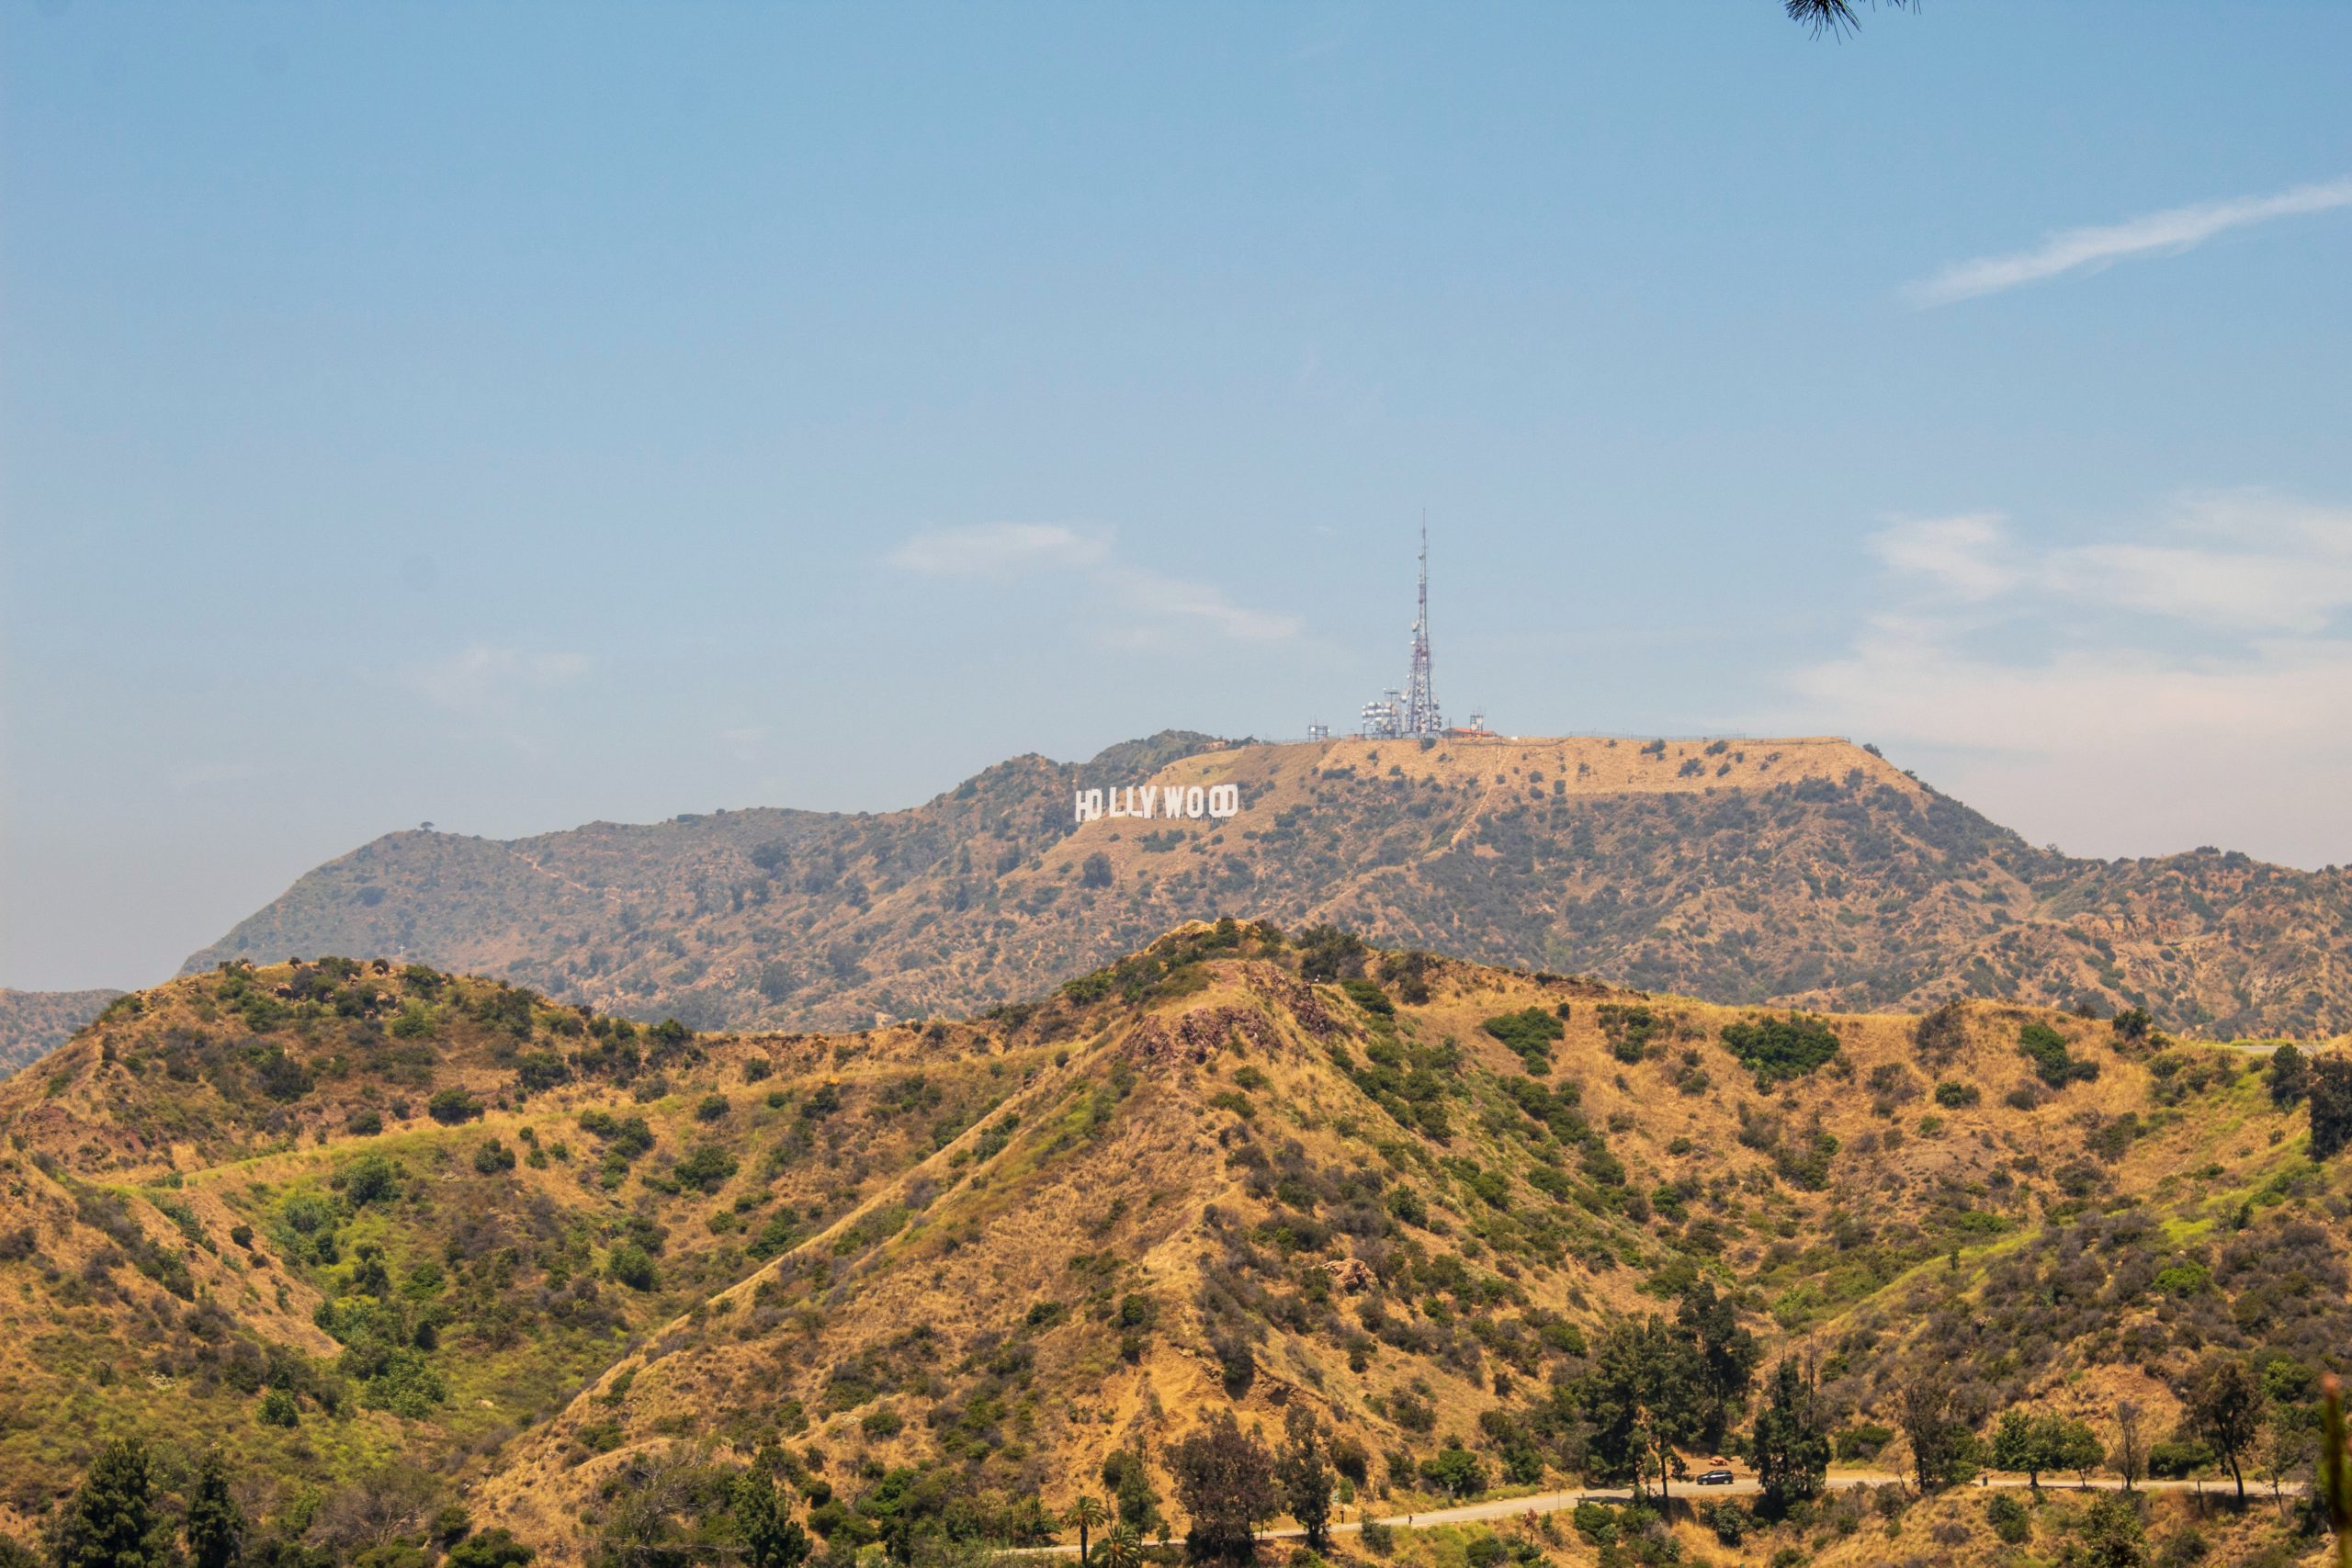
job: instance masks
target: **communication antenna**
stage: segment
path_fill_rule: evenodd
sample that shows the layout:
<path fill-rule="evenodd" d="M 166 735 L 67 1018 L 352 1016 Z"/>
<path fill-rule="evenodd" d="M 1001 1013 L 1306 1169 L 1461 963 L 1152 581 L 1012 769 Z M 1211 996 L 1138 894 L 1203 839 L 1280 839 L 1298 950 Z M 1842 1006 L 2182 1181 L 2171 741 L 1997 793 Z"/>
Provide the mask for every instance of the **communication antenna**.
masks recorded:
<path fill-rule="evenodd" d="M 1433 692 L 1432 663 L 1430 637 L 1428 601 L 1428 557 L 1426 513 L 1421 523 L 1417 590 L 1417 613 L 1413 627 L 1408 680 L 1404 700 L 1403 730 L 1407 736 L 1424 737 L 1441 735 L 1446 727 Z"/>
<path fill-rule="evenodd" d="M 1448 727 L 1434 694 L 1430 633 L 1427 525 L 1425 510 L 1420 525 L 1416 615 L 1411 629 L 1408 676 L 1403 687 L 1387 689 L 1380 697 L 1363 705 L 1360 733 L 1368 739 L 1442 737 Z"/>

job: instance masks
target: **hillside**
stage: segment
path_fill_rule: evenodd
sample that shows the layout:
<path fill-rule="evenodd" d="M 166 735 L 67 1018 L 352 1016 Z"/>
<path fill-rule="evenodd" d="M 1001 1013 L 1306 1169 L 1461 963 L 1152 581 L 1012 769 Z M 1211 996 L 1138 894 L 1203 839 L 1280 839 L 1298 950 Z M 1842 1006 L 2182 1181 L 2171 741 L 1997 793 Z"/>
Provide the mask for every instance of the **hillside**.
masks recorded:
<path fill-rule="evenodd" d="M 1921 1010 L 1955 995 L 2148 1010 L 2168 1028 L 2211 1036 L 2323 1036 L 2352 1028 L 2352 871 L 2301 873 L 2211 851 L 2140 861 L 2090 862 L 2040 850 L 1855 746 L 1831 739 L 1634 743 L 1603 739 L 1233 745 L 1173 733 L 1113 749 L 1084 766 L 1016 758 L 911 810 L 871 816 L 756 809 L 633 826 L 603 823 L 508 843 L 422 830 L 391 834 L 314 871 L 187 966 L 330 952 L 382 953 L 531 985 L 557 998 L 651 1021 L 673 1015 L 701 1028 L 839 1028 L 966 1011 L 1045 988 L 1185 920 L 1241 912 L 1291 925 L 1337 920 L 1382 942 L 1748 1004 Z M 1236 784 L 1244 805 L 1233 819 L 1072 819 L 1079 789 Z"/>
<path fill-rule="evenodd" d="M 51 1052 L 98 1014 L 119 992 L 107 989 L 47 992 L 0 987 L 0 1075 L 5 1075 Z"/>
<path fill-rule="evenodd" d="M 1696 1312 L 1707 1344 L 1818 1355 L 1823 1414 L 1852 1461 L 1903 1465 L 1902 1393 L 1931 1372 L 1952 1378 L 1969 1425 L 2016 1403 L 2087 1418 L 2106 1439 L 2123 1396 L 2168 1440 L 2200 1357 L 2254 1351 L 2268 1397 L 2295 1409 L 2350 1342 L 2344 1168 L 2310 1160 L 2303 1111 L 2273 1102 L 2249 1055 L 2003 1003 L 1968 1003 L 1933 1016 L 1783 1017 L 1230 924 L 1191 927 L 1051 995 L 971 1020 L 828 1036 L 650 1031 L 492 982 L 347 960 L 211 972 L 123 1000 L 40 1068 L 0 1086 L 0 1523 L 28 1530 L 108 1436 L 132 1429 L 232 1450 L 271 1526 L 340 1552 L 414 1534 L 454 1502 L 562 1560 L 637 1560 L 731 1537 L 728 1478 L 755 1461 L 842 1555 L 877 1538 L 906 1562 L 926 1542 L 1031 1540 L 1119 1454 L 1171 1515 L 1170 1446 L 1224 1407 L 1277 1435 L 1293 1407 L 1322 1421 L 1351 1495 L 1404 1512 L 1470 1493 L 1615 1474 L 1595 1377 L 1642 1315 Z M 1992 1546 L 1981 1507 L 1919 1509 L 1918 1561 L 1962 1562 Z M 1858 1516 L 1826 1507 L 1777 1532 L 1841 1563 Z M 1544 1550 L 1582 1564 L 1600 1548 L 1571 1532 Z"/>

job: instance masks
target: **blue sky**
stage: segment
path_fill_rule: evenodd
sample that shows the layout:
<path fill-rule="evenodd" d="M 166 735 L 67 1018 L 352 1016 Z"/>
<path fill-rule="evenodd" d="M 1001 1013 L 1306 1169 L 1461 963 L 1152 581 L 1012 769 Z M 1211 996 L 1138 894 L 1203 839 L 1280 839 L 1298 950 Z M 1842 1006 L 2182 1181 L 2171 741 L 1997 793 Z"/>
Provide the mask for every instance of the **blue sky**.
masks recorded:
<path fill-rule="evenodd" d="M 1430 518 L 1439 694 L 1512 732 L 1850 732 L 2030 836 L 2083 853 L 2150 854 L 2213 842 L 2308 866 L 2352 860 L 2352 443 L 2345 434 L 2352 331 L 2352 6 L 1952 3 L 1872 17 L 1847 42 L 1814 41 L 1767 0 L 1673 6 L 1102 5 L 684 6 L 20 6 L 0 14 L 0 985 L 144 983 L 322 859 L 418 820 L 498 836 L 726 806 L 902 807 L 1019 750 L 1071 757 L 1162 726 L 1295 736 L 1400 677 L 1416 522 Z"/>

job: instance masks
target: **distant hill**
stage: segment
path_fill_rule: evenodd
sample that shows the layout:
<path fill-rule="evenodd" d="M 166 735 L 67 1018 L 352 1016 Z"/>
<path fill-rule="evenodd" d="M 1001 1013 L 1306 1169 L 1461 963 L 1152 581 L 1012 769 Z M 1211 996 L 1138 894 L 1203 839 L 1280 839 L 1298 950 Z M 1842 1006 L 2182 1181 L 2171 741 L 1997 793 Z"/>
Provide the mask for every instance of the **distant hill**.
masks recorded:
<path fill-rule="evenodd" d="M 0 1075 L 10 1073 L 55 1049 L 122 992 L 108 989 L 47 992 L 0 987 Z"/>
<path fill-rule="evenodd" d="M 1637 743 L 1597 739 L 1257 745 L 1175 733 L 1117 747 L 1084 765 L 1018 757 L 913 809 L 870 816 L 753 808 L 637 827 L 605 823 L 508 842 L 424 831 L 393 833 L 323 866 L 187 963 L 193 972 L 228 958 L 381 953 L 515 979 L 561 998 L 651 1021 L 673 1015 L 698 1027 L 836 1028 L 967 1010 L 1042 989 L 1184 920 L 1234 913 L 1295 925 L 1338 921 L 1381 942 L 1738 1002 L 1916 1010 L 1958 994 L 2149 1011 L 2168 1028 L 2222 1035 L 2324 1036 L 2352 1028 L 2352 872 L 2298 872 L 2214 851 L 2117 863 L 2075 859 L 2036 847 L 1855 745 L 1826 739 Z M 1080 788 L 1238 786 L 1243 808 L 1233 819 L 1072 819 Z"/>
<path fill-rule="evenodd" d="M 2245 1050 L 2182 1044 L 2049 1010 L 1978 1001 L 1937 1015 L 1787 1018 L 1229 923 L 1185 928 L 1047 995 L 971 1020 L 851 1034 L 694 1035 L 563 1007 L 498 982 L 347 959 L 207 972 L 130 998 L 0 1099 L 0 1532 L 29 1536 L 108 1436 L 146 1434 L 173 1478 L 207 1445 L 228 1453 L 257 1529 L 340 1562 L 412 1561 L 453 1506 L 563 1562 L 695 1561 L 733 1549 L 738 1474 L 765 1472 L 842 1566 L 877 1539 L 907 1563 L 978 1561 L 988 1546 L 1033 1542 L 1123 1454 L 1178 1534 L 1173 1446 L 1225 1408 L 1276 1438 L 1295 1406 L 1324 1425 L 1356 1508 L 1424 1512 L 1455 1495 L 1619 1480 L 1608 1382 L 1652 1315 L 1689 1325 L 1727 1378 L 1796 1348 L 1818 1360 L 1821 1417 L 1849 1462 L 1900 1466 L 1903 1391 L 1933 1372 L 1969 1427 L 2018 1404 L 2085 1418 L 2109 1442 L 2120 1397 L 2168 1440 L 2199 1357 L 2256 1354 L 2266 1395 L 2295 1408 L 2352 1339 L 2346 1268 L 2346 1166 L 2311 1158 L 2306 1112 L 2267 1093 Z M 1826 1505 L 1749 1544 L 1828 1565 L 2006 1561 L 1974 1494 L 1917 1507 Z M 2205 1521 L 2219 1561 L 2245 1561 L 2282 1527 L 2268 1507 Z M 1561 1518 L 1543 1556 L 1577 1566 L 1625 1562 Z M 2037 1527 L 2054 1538 L 2080 1503 L 2053 1491 Z M 1680 1561 L 1722 1561 L 1687 1514 Z M 2189 1519 L 2180 1499 L 2151 1505 L 2167 1531 Z M 1753 1388 L 1721 1396 L 1744 1426 Z M 1463 1561 L 1408 1547 L 1410 1568 Z"/>

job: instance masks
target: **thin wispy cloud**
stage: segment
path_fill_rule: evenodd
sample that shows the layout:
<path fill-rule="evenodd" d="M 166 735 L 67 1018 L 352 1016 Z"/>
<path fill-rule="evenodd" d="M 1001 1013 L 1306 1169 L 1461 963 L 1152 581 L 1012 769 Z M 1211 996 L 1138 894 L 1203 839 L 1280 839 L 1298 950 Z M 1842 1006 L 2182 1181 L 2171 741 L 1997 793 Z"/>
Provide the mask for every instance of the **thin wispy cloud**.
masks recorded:
<path fill-rule="evenodd" d="M 1795 702 L 1770 726 L 1829 729 L 1935 756 L 1937 782 L 1992 815 L 2082 852 L 2118 852 L 2227 840 L 2229 825 L 2263 820 L 2267 840 L 2243 847 L 2311 866 L 2352 859 L 2341 801 L 2352 773 L 2352 508 L 2315 505 L 2258 490 L 2182 498 L 2123 536 L 2088 543 L 2046 544 L 1995 513 L 1895 521 L 1865 541 L 1883 569 L 1880 605 L 1839 652 L 1789 673 Z"/>
<path fill-rule="evenodd" d="M 1906 519 L 1894 523 L 1870 539 L 1870 550 L 1892 571 L 1934 582 L 1959 597 L 1973 600 L 1990 597 L 2014 586 L 2016 571 L 1999 558 L 2006 546 L 2005 525 L 1997 513 L 1980 513 L 1938 519 Z"/>
<path fill-rule="evenodd" d="M 1868 539 L 1869 549 L 1891 573 L 1943 599 L 1977 603 L 2003 597 L 2011 608 L 2033 599 L 2073 613 L 2125 611 L 2215 631 L 2308 636 L 2321 632 L 2338 615 L 2352 612 L 2352 509 L 2314 506 L 2258 491 L 2184 498 L 2142 538 L 2041 548 L 2016 540 L 2000 513 L 1896 521 Z"/>
<path fill-rule="evenodd" d="M 996 523 L 921 532 L 893 549 L 888 558 L 891 565 L 921 575 L 948 578 L 1000 578 L 1043 570 L 1068 570 L 1099 565 L 1108 558 L 1108 540 L 1058 525 Z"/>
<path fill-rule="evenodd" d="M 1242 606 L 1216 586 L 1114 562 L 1107 533 L 1083 532 L 1059 525 L 1001 523 L 923 531 L 897 547 L 885 558 L 893 568 L 928 577 L 976 581 L 1047 574 L 1076 575 L 1088 584 L 1100 604 L 1117 613 L 1102 636 L 1108 643 L 1127 647 L 1161 647 L 1177 631 L 1205 632 L 1234 642 L 1264 643 L 1290 640 L 1302 629 L 1295 616 Z"/>
<path fill-rule="evenodd" d="M 2081 227 L 2053 233 L 2032 249 L 1961 261 L 1905 288 L 1904 294 L 1914 305 L 1925 308 L 1995 293 L 2077 272 L 2100 270 L 2124 259 L 2186 252 L 2224 232 L 2284 218 L 2319 213 L 2352 206 L 2352 178 L 2295 186 L 2278 193 L 2169 209 L 2110 225 Z"/>

